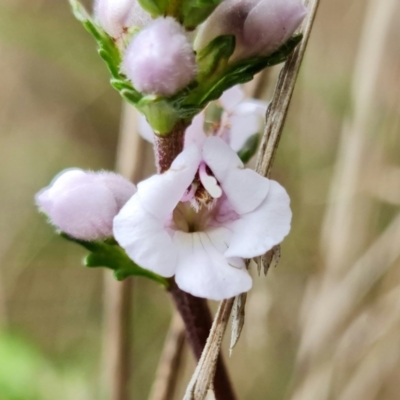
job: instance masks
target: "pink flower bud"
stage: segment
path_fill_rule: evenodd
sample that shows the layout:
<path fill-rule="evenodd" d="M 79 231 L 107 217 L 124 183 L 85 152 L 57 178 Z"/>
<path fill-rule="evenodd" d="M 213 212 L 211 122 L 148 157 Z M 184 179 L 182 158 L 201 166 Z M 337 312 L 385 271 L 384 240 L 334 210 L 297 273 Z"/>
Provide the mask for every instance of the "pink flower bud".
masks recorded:
<path fill-rule="evenodd" d="M 150 24 L 135 36 L 126 51 L 122 66 L 122 70 L 132 82 L 136 89 L 146 94 L 157 94 L 167 96 L 174 94 L 188 84 L 194 79 L 196 71 L 195 55 L 191 45 L 182 27 L 172 18 L 158 18 Z"/>
<path fill-rule="evenodd" d="M 300 0 L 224 0 L 206 22 L 202 27 L 196 40 L 196 48 L 200 49 L 204 47 L 212 40 L 216 37 L 222 35 L 235 35 L 236 39 L 236 47 L 232 58 L 235 60 L 247 58 L 256 55 L 262 55 L 267 56 L 276 50 L 290 38 L 303 20 L 307 13 L 307 9 Z"/>
<path fill-rule="evenodd" d="M 111 237 L 113 220 L 119 211 L 136 191 L 136 187 L 130 182 L 121 176 L 110 172 L 88 172 L 78 169 L 69 169 L 56 176 L 48 187 L 41 190 L 35 197 L 36 203 L 40 210 L 47 214 L 51 221 L 57 228 L 75 238 L 89 241 Z"/>
<path fill-rule="evenodd" d="M 96 0 L 94 9 L 95 17 L 104 30 L 112 37 L 117 38 L 124 32 L 124 30 L 132 26 L 142 27 L 149 23 L 151 19 L 150 15 L 142 9 L 136 0 Z"/>

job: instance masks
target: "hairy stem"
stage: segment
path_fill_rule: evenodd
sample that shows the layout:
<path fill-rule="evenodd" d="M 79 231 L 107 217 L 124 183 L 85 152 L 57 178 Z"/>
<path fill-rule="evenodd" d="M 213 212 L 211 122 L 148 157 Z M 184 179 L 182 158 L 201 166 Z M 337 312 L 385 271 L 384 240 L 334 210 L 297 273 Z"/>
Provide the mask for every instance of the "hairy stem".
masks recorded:
<path fill-rule="evenodd" d="M 154 135 L 154 147 L 156 164 L 158 173 L 162 173 L 169 169 L 172 163 L 178 154 L 182 152 L 184 143 L 184 136 L 185 130 L 187 126 L 183 121 L 179 121 L 175 126 L 171 133 L 167 136 L 162 136 Z"/>

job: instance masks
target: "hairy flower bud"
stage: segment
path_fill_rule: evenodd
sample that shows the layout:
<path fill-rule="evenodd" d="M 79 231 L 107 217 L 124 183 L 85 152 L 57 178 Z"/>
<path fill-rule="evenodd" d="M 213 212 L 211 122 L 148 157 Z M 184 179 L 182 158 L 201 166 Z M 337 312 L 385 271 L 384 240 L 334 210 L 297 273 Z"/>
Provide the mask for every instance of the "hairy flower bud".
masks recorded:
<path fill-rule="evenodd" d="M 256 55 L 260 55 L 267 56 L 276 50 L 288 40 L 296 30 L 307 13 L 307 9 L 300 0 L 225 0 L 218 7 L 202 27 L 196 39 L 196 48 L 200 49 L 204 47 L 212 40 L 218 36 L 223 35 L 234 35 L 236 39 L 236 47 L 232 58 L 236 60 L 250 57 Z"/>
<path fill-rule="evenodd" d="M 56 176 L 48 187 L 41 190 L 35 197 L 36 203 L 40 210 L 47 214 L 51 221 L 57 228 L 75 238 L 89 241 L 111 237 L 113 220 L 119 211 L 136 191 L 136 187 L 130 182 L 121 176 L 110 172 L 88 172 L 78 169 L 69 169 Z"/>
<path fill-rule="evenodd" d="M 158 18 L 150 24 L 135 36 L 126 51 L 122 66 L 122 70 L 132 82 L 136 89 L 146 94 L 155 94 L 167 96 L 174 94 L 188 84 L 194 79 L 196 71 L 195 55 L 191 45 L 182 27 L 172 18 Z"/>
<path fill-rule="evenodd" d="M 124 30 L 132 26 L 144 27 L 151 19 L 150 15 L 142 9 L 136 0 L 96 0 L 94 8 L 95 17 L 104 30 L 112 37 L 117 38 L 124 32 Z"/>

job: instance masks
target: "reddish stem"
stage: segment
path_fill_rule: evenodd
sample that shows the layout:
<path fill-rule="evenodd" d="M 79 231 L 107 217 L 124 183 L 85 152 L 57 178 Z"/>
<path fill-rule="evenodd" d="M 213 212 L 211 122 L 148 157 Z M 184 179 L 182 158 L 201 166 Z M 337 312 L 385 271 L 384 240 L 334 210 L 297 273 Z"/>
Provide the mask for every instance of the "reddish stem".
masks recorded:
<path fill-rule="evenodd" d="M 186 336 L 189 343 L 197 360 L 199 360 L 205 346 L 212 324 L 212 317 L 209 309 L 206 300 L 191 295 L 179 289 L 172 279 L 169 291 L 178 310 L 184 322 L 186 330 Z M 217 400 L 234 400 L 236 399 L 227 371 L 226 367 L 220 354 L 218 359 L 215 377 L 214 378 L 214 389 Z"/>
<path fill-rule="evenodd" d="M 154 147 L 156 163 L 158 173 L 162 173 L 169 169 L 176 156 L 182 152 L 184 144 L 184 134 L 187 126 L 184 122 L 179 122 L 173 129 L 171 133 L 167 136 L 162 136 L 154 135 Z"/>

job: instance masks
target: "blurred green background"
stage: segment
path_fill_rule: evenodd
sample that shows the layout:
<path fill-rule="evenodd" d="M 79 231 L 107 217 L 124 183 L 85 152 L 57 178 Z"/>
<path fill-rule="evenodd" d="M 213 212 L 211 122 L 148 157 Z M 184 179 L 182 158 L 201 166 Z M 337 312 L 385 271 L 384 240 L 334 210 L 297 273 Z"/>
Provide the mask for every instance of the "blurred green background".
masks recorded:
<path fill-rule="evenodd" d="M 283 244 L 281 263 L 266 277 L 257 277 L 247 303 L 247 321 L 243 335 L 228 364 L 240 399 L 262 400 L 299 399 L 337 400 L 398 399 L 398 382 L 400 378 L 400 308 L 397 304 L 400 291 L 400 232 L 398 220 L 400 200 L 400 6 L 394 1 L 322 0 L 320 8 L 296 89 L 272 176 L 286 187 L 291 196 L 294 215 L 292 232 Z M 109 87 L 107 70 L 97 55 L 93 40 L 72 17 L 66 0 L 0 0 L 0 328 L 0 400 L 104 399 L 102 372 L 102 301 L 103 271 L 87 270 L 79 264 L 85 252 L 57 237 L 34 207 L 33 195 L 48 183 L 62 169 L 73 166 L 89 169 L 113 169 L 117 145 L 121 104 L 118 94 Z M 132 399 L 147 399 L 170 318 L 171 306 L 167 295 L 153 283 L 138 279 L 134 282 L 132 334 L 133 371 L 131 379 Z M 195 365 L 187 350 L 177 400 Z M 270 96 L 277 73 L 274 69 L 266 99 Z M 346 278 L 352 270 L 356 276 L 348 285 Z M 392 13 L 378 10 L 391 7 Z"/>

